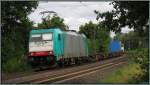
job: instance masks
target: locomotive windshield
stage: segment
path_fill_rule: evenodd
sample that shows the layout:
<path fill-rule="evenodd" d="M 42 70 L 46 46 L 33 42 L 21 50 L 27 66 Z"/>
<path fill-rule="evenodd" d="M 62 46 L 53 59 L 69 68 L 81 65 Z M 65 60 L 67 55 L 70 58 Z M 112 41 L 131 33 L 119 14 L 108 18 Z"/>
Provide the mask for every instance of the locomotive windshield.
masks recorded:
<path fill-rule="evenodd" d="M 42 40 L 52 40 L 52 33 L 48 33 L 46 34 L 42 34 Z"/>
<path fill-rule="evenodd" d="M 46 33 L 42 34 L 35 34 L 31 35 L 31 37 L 30 41 L 32 42 L 45 41 L 51 41 L 52 39 L 52 33 Z"/>

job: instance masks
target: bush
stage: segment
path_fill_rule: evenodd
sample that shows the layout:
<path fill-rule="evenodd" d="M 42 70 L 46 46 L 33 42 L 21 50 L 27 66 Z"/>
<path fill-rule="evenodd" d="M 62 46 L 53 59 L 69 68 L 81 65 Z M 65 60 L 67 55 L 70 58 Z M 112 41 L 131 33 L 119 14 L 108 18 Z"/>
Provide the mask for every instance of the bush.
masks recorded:
<path fill-rule="evenodd" d="M 133 80 L 137 80 L 134 82 L 139 83 L 148 82 L 149 80 L 149 62 L 148 49 L 146 48 L 141 48 L 143 49 L 139 49 L 132 51 L 128 52 L 128 54 L 131 60 L 131 62 L 133 62 L 139 65 L 141 70 L 141 74 L 137 74 L 137 75 L 133 77 Z"/>
<path fill-rule="evenodd" d="M 27 57 L 22 55 L 26 55 L 27 53 L 28 47 L 26 46 L 28 42 L 27 40 L 29 39 L 22 36 L 28 36 L 27 32 L 25 35 L 21 35 L 24 33 L 17 31 L 19 30 L 14 31 L 10 33 L 8 34 L 10 35 L 4 36 L 6 37 L 2 36 L 3 40 L 2 38 L 3 42 L 2 40 L 2 56 L 1 54 L 2 58 L 1 56 L 2 62 L 1 60 L 2 64 L 2 72 L 5 73 L 9 73 L 21 71 L 27 70 L 29 67 L 25 58 Z"/>
<path fill-rule="evenodd" d="M 1 64 L 3 64 L 2 67 L 3 69 L 1 70 L 5 73 L 10 73 L 15 72 L 26 71 L 30 69 L 32 68 L 27 64 L 27 63 L 23 55 L 23 57 L 18 56 L 20 57 L 14 57 L 6 61 L 8 62 L 4 63 Z"/>
<path fill-rule="evenodd" d="M 117 70 L 107 78 L 101 81 L 103 83 L 136 83 L 134 79 L 133 80 L 133 76 L 137 75 L 138 74 L 139 76 L 141 69 L 136 69 L 139 68 L 139 65 L 138 65 L 134 63 L 130 63 L 129 65 L 125 66 L 122 67 Z"/>
<path fill-rule="evenodd" d="M 119 69 L 120 70 L 115 71 L 112 75 L 107 78 L 101 81 L 104 83 L 149 83 L 149 62 L 148 49 L 143 48 L 141 49 L 131 50 L 126 53 L 128 53 L 129 61 L 129 65 Z"/>

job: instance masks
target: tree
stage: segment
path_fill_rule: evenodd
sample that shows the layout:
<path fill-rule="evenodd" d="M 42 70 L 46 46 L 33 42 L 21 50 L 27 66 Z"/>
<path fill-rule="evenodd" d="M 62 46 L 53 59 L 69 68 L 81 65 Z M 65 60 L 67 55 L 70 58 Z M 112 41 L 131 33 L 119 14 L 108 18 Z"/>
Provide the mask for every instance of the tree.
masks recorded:
<path fill-rule="evenodd" d="M 43 19 L 42 23 L 38 23 L 38 28 L 56 28 L 54 27 L 59 28 L 62 30 L 67 30 L 68 28 L 68 26 L 64 24 L 64 19 L 60 18 L 61 17 L 54 15 L 56 16 L 51 17 L 53 18 Z"/>
<path fill-rule="evenodd" d="M 149 2 L 147 1 L 139 1 L 141 2 L 137 1 L 114 1 L 110 4 L 112 4 L 114 8 L 115 9 L 110 12 L 101 13 L 97 11 L 94 12 L 97 14 L 97 20 L 103 18 L 106 20 L 102 21 L 109 29 L 114 31 L 116 32 L 120 32 L 122 27 L 129 26 L 129 28 L 134 28 L 134 30 L 138 32 L 140 35 L 142 31 L 143 33 L 144 31 L 143 35 L 148 35 L 148 27 L 149 11 Z"/>
<path fill-rule="evenodd" d="M 2 67 L 3 69 L 1 70 L 8 70 L 10 68 L 14 68 L 12 67 L 14 66 L 10 67 L 8 66 L 13 65 L 16 67 L 14 63 L 16 63 L 20 61 L 23 55 L 27 54 L 28 46 L 28 38 L 30 29 L 33 27 L 33 22 L 30 21 L 27 16 L 29 14 L 37 7 L 38 3 L 39 2 L 33 1 L 2 1 L 2 9 L 1 13 L 2 19 L 1 31 L 2 37 L 1 35 L 2 41 L 1 45 L 2 51 Z M 10 64 L 10 62 L 14 62 L 12 63 Z M 12 61 L 15 60 L 17 61 Z"/>
<path fill-rule="evenodd" d="M 85 23 L 85 25 L 81 25 L 79 28 L 79 32 L 82 33 L 84 33 L 87 37 L 88 38 L 92 39 L 93 37 L 93 40 L 95 35 L 93 34 L 96 33 L 96 27 L 98 26 L 91 21 L 87 22 L 89 23 Z"/>
<path fill-rule="evenodd" d="M 110 41 L 110 32 L 106 30 L 108 29 L 105 27 L 104 26 L 102 23 L 96 24 L 95 24 L 91 21 L 87 23 L 84 24 L 86 25 L 82 25 L 78 28 L 80 29 L 79 32 L 85 34 L 89 40 L 89 50 L 90 48 L 89 53 L 92 54 L 96 52 L 108 52 L 108 47 L 107 47 Z"/>
<path fill-rule="evenodd" d="M 107 27 L 104 27 L 106 26 L 101 23 L 99 23 L 98 26 L 98 31 L 97 29 L 98 33 L 97 31 L 97 37 L 98 41 L 100 44 L 100 50 L 99 48 L 100 52 L 103 52 L 108 53 L 109 49 L 109 47 L 108 47 L 111 40 L 110 34 L 110 30 L 109 32 Z"/>
<path fill-rule="evenodd" d="M 133 49 L 144 48 L 148 48 L 148 38 L 147 37 L 139 36 L 138 37 L 138 33 L 133 31 L 128 32 L 130 33 L 123 33 L 125 34 L 121 33 L 123 34 L 118 33 L 115 37 L 117 39 L 121 40 L 122 44 L 124 44 L 124 46 L 126 50 L 129 49 Z"/>
<path fill-rule="evenodd" d="M 34 1 L 20 1 L 22 2 L 16 1 L 2 1 L 2 27 L 1 25 L 2 29 L 2 35 L 6 34 L 7 32 L 9 35 L 9 32 L 13 31 L 15 28 L 14 29 L 12 28 L 17 26 L 15 25 L 20 26 L 24 21 L 25 20 L 29 19 L 27 17 L 28 13 L 29 14 L 36 8 L 38 3 Z"/>

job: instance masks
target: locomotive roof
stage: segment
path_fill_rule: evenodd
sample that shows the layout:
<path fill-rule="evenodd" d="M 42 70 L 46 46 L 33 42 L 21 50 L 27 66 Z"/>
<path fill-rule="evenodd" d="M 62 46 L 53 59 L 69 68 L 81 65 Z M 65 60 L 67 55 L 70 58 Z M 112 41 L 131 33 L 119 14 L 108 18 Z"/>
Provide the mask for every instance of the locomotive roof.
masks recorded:
<path fill-rule="evenodd" d="M 79 33 L 75 31 L 70 30 L 64 31 L 60 30 L 60 28 L 51 28 L 47 29 L 35 29 L 30 31 L 31 34 L 41 33 L 45 33 L 57 31 L 60 31 L 70 35 L 81 36 L 85 37 L 85 38 L 87 37 L 83 34 Z"/>
<path fill-rule="evenodd" d="M 30 34 L 31 33 L 45 33 L 52 32 L 56 30 L 61 30 L 58 28 L 55 28 L 51 29 L 37 29 L 31 30 Z"/>

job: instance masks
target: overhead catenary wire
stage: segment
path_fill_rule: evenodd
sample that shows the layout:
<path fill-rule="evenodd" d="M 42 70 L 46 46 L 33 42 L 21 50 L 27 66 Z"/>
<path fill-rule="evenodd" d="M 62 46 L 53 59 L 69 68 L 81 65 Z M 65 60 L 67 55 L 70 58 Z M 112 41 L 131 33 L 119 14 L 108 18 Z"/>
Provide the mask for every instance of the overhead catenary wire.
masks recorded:
<path fill-rule="evenodd" d="M 89 10 L 89 12 L 91 12 L 96 15 L 94 12 L 94 10 L 90 8 L 90 7 L 85 4 L 83 4 L 80 0 L 80 4 Z"/>
<path fill-rule="evenodd" d="M 47 9 L 42 7 L 38 7 L 41 9 L 45 11 L 50 11 Z M 75 28 L 77 27 L 72 27 Z M 41 13 L 41 12 L 40 11 L 40 13 Z"/>
<path fill-rule="evenodd" d="M 89 9 L 93 11 L 92 9 L 87 6 L 94 5 L 98 5 L 96 4 L 83 4 L 82 1 L 79 1 L 80 4 L 60 4 L 62 5 L 56 4 L 55 5 L 53 4 L 48 5 L 51 7 L 67 7 L 80 6 L 84 6 Z M 40 7 L 41 8 L 45 10 L 47 9 Z M 66 6 L 63 6 L 64 5 Z"/>
<path fill-rule="evenodd" d="M 66 4 L 61 4 L 57 3 L 59 4 L 50 4 L 47 6 L 56 7 L 68 7 L 79 6 L 83 6 L 77 3 L 71 4 L 64 3 Z M 95 4 L 86 4 L 86 6 L 99 5 L 96 3 L 97 4 L 93 3 Z M 81 3 L 82 1 L 78 1 Z M 84 3 L 82 3 L 82 4 L 83 4 Z"/>
<path fill-rule="evenodd" d="M 46 9 L 46 8 L 40 7 L 40 5 L 38 8 L 42 9 L 42 10 L 45 10 L 45 11 L 50 11 L 50 10 Z M 70 15 L 73 15 L 75 13 L 75 14 L 79 15 L 78 13 L 75 12 Z M 57 7 L 60 7 L 60 6 L 57 6 Z M 48 5 L 51 6 L 51 5 Z M 70 7 L 71 7 L 71 4 Z M 81 6 L 81 5 L 78 5 Z M 63 6 L 62 6 L 63 7 Z M 52 11 L 52 10 L 51 11 Z"/>
<path fill-rule="evenodd" d="M 83 4 L 80 0 L 80 4 L 87 8 L 89 9 L 87 10 L 95 11 L 90 8 L 90 6 L 89 8 L 87 4 Z"/>
<path fill-rule="evenodd" d="M 91 5 L 97 5 L 97 4 L 85 4 L 83 3 L 80 0 L 79 3 L 73 4 L 73 5 L 70 4 L 70 5 L 69 4 L 68 5 L 62 6 L 57 4 L 55 5 L 56 7 L 74 7 L 74 6 L 78 6 L 78 7 L 84 6 L 85 8 L 87 8 L 89 12 L 93 12 L 94 15 L 94 10 L 92 9 L 89 6 L 91 6 Z M 46 7 L 43 7 L 43 6 L 38 6 L 39 9 L 43 9 L 41 10 L 42 13 L 42 10 L 44 11 L 55 11 L 55 10 L 53 10 Z M 80 12 L 77 12 L 75 11 L 70 14 L 73 16 L 76 14 L 76 15 L 80 15 Z M 51 5 L 50 4 L 48 5 L 49 7 L 54 7 L 54 4 Z M 62 5 L 64 5 L 63 3 Z M 59 11 L 58 14 L 59 14 Z M 56 11 L 57 12 L 57 11 Z"/>
<path fill-rule="evenodd" d="M 96 4 L 85 4 L 81 1 L 78 2 L 81 4 L 70 4 L 72 5 L 68 4 L 69 5 L 61 4 L 66 6 L 62 6 L 58 4 L 53 5 L 55 4 L 51 4 L 48 6 L 54 7 L 52 6 L 61 7 L 68 7 L 79 6 L 83 6 L 89 10 L 90 10 L 90 13 L 92 11 L 93 12 L 95 11 L 88 6 L 91 5 L 98 5 Z M 39 8 L 44 10 L 48 11 L 50 11 L 45 8 L 39 6 Z"/>

